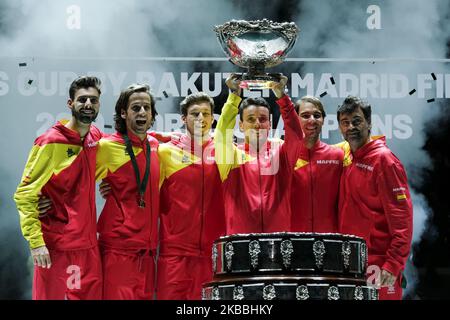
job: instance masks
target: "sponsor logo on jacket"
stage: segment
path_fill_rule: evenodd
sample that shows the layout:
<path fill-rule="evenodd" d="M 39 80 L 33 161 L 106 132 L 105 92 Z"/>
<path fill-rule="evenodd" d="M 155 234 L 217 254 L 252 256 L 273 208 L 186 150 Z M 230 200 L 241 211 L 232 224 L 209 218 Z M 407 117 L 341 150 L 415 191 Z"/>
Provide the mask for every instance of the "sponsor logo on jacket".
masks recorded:
<path fill-rule="evenodd" d="M 406 192 L 406 188 L 404 187 L 395 187 L 397 188 L 393 188 L 393 193 L 395 194 L 396 198 L 399 201 L 408 199 L 407 198 Z"/>
<path fill-rule="evenodd" d="M 67 155 L 69 158 L 75 155 L 75 153 L 72 148 L 68 148 L 67 151 Z"/>
<path fill-rule="evenodd" d="M 367 164 L 360 163 L 356 163 L 355 165 L 360 168 L 365 170 L 372 171 L 374 170 L 374 167 Z"/>
<path fill-rule="evenodd" d="M 184 163 L 191 163 L 190 159 L 187 155 L 183 155 L 182 160 L 181 162 Z"/>
<path fill-rule="evenodd" d="M 339 160 L 317 160 L 317 162 L 315 163 L 322 165 L 330 165 L 328 164 L 335 165 L 339 165 L 341 164 Z"/>

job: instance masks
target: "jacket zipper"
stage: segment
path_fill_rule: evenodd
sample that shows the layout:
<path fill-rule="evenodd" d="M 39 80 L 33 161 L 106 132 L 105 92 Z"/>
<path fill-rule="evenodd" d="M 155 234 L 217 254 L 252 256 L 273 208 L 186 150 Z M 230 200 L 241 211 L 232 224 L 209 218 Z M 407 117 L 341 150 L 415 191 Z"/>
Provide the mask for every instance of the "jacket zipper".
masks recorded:
<path fill-rule="evenodd" d="M 311 217 L 311 231 L 313 232 L 315 231 L 314 224 L 314 202 L 313 198 L 314 192 L 313 183 L 312 166 L 311 151 L 312 150 L 308 149 L 308 166 L 309 176 L 310 184 L 309 182 L 310 188 L 310 198 L 309 196 L 311 203 L 311 213 L 310 211 Z"/>
<path fill-rule="evenodd" d="M 204 149 L 203 151 L 203 146 L 202 144 L 202 149 L 201 168 L 202 177 L 201 184 L 201 213 L 200 211 L 201 217 L 200 215 L 201 219 L 200 236 L 199 243 L 200 255 L 202 252 L 202 242 L 204 218 L 204 164 L 203 157 Z"/>
<path fill-rule="evenodd" d="M 149 202 L 150 210 L 150 231 L 149 246 L 150 248 L 153 247 L 154 243 L 152 243 L 153 223 L 153 206 L 152 195 L 153 195 L 151 187 L 152 186 L 151 179 L 152 178 L 151 171 L 151 167 L 152 163 L 151 158 L 151 147 L 150 140 L 149 142 L 147 137 L 146 136 L 147 141 L 144 140 L 144 145 L 142 146 L 144 153 L 145 158 L 147 155 L 145 154 L 146 148 L 146 142 L 148 141 L 150 148 L 150 156 L 149 154 L 150 163 L 149 176 L 148 185 L 150 197 L 150 204 Z"/>
<path fill-rule="evenodd" d="M 261 231 L 263 234 L 264 230 L 264 218 L 263 201 L 262 186 L 261 175 L 261 171 L 259 155 L 259 150 L 257 150 L 257 154 L 258 172 L 259 184 L 260 202 L 260 207 L 261 225 Z"/>
<path fill-rule="evenodd" d="M 89 157 L 87 153 L 87 149 L 85 148 L 85 144 L 88 144 L 87 143 L 89 132 L 85 136 L 84 140 L 80 138 L 82 149 L 80 152 L 83 152 L 83 157 L 88 169 L 89 175 L 91 174 L 91 169 L 89 161 Z M 89 218 L 92 219 L 92 214 L 97 212 L 93 210 L 92 203 L 96 204 L 95 203 L 95 199 L 96 198 L 92 199 L 92 179 L 89 179 L 89 203 L 90 213 Z M 90 236 L 89 239 L 91 246 L 95 244 L 91 238 Z M 95 227 L 97 224 L 97 217 L 95 213 L 95 223 Z M 96 226 L 95 228 L 95 235 L 96 233 Z"/>

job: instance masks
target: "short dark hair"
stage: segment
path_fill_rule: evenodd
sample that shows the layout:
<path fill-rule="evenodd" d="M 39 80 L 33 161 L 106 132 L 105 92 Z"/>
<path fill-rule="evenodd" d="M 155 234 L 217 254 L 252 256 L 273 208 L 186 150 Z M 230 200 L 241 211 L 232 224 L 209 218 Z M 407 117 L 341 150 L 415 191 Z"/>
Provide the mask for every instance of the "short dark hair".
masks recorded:
<path fill-rule="evenodd" d="M 184 116 L 188 116 L 187 115 L 188 110 L 191 105 L 205 102 L 210 104 L 212 115 L 214 112 L 214 100 L 207 94 L 203 92 L 199 92 L 197 93 L 193 93 L 185 97 L 185 98 L 180 104 L 180 114 Z"/>
<path fill-rule="evenodd" d="M 121 116 L 121 111 L 123 110 L 127 111 L 130 96 L 134 93 L 143 92 L 148 94 L 150 98 L 152 117 L 152 121 L 151 125 L 153 125 L 155 119 L 158 114 L 156 110 L 154 97 L 150 90 L 149 86 L 145 84 L 130 84 L 126 89 L 122 90 L 120 95 L 116 103 L 115 108 L 115 113 L 114 118 L 115 124 L 115 128 L 118 132 L 123 134 L 127 132 L 126 124 L 125 120 Z"/>
<path fill-rule="evenodd" d="M 264 98 L 260 97 L 257 97 L 253 98 L 247 98 L 242 101 L 239 108 L 239 112 L 240 120 L 243 121 L 243 111 L 247 108 L 252 105 L 265 107 L 266 108 L 269 110 L 269 114 L 271 114 L 272 111 L 270 106 L 269 104 Z"/>
<path fill-rule="evenodd" d="M 72 101 L 75 97 L 75 92 L 82 88 L 87 89 L 91 87 L 96 89 L 100 96 L 101 92 L 100 88 L 101 86 L 101 81 L 99 78 L 92 76 L 81 76 L 77 78 L 71 83 L 69 90 L 69 96 Z"/>
<path fill-rule="evenodd" d="M 308 102 L 312 104 L 316 107 L 318 108 L 321 113 L 323 118 L 327 117 L 322 103 L 319 98 L 312 96 L 307 96 L 309 95 L 301 97 L 298 101 L 297 100 L 294 106 L 296 113 L 299 114 L 299 112 L 300 106 L 302 102 Z"/>
<path fill-rule="evenodd" d="M 367 101 L 363 101 L 363 100 L 355 96 L 350 96 L 350 95 L 345 98 L 345 99 L 342 105 L 338 107 L 337 114 L 337 118 L 338 122 L 339 122 L 341 114 L 349 114 L 354 112 L 359 108 L 361 109 L 368 124 L 371 124 L 371 106 Z"/>

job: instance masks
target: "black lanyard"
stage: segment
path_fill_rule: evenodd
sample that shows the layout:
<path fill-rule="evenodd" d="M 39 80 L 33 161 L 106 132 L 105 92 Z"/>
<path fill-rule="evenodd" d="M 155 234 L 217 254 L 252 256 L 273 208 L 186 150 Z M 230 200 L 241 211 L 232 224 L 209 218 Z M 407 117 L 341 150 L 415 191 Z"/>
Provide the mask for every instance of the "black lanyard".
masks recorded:
<path fill-rule="evenodd" d="M 146 138 L 146 163 L 145 174 L 141 183 L 140 177 L 140 173 L 139 169 L 134 152 L 133 153 L 132 145 L 127 134 L 123 134 L 123 138 L 125 142 L 126 149 L 131 159 L 132 164 L 135 172 L 136 180 L 138 188 L 139 195 L 138 204 L 139 207 L 144 208 L 145 204 L 144 196 L 147 184 L 149 179 L 150 169 L 150 163 L 151 155 L 150 153 L 151 151 L 149 142 Z"/>

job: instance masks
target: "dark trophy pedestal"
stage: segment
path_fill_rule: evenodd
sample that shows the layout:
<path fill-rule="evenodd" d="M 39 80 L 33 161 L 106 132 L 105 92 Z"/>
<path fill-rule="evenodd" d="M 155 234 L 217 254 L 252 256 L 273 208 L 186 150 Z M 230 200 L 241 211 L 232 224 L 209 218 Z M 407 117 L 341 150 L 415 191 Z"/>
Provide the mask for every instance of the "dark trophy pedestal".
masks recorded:
<path fill-rule="evenodd" d="M 204 284 L 202 298 L 206 300 L 270 300 L 274 299 L 289 300 L 378 300 L 378 294 L 377 289 L 366 285 L 367 249 L 365 241 L 361 238 L 353 236 L 337 234 L 303 233 L 238 234 L 222 237 L 214 242 L 212 256 L 214 278 L 212 282 Z"/>

